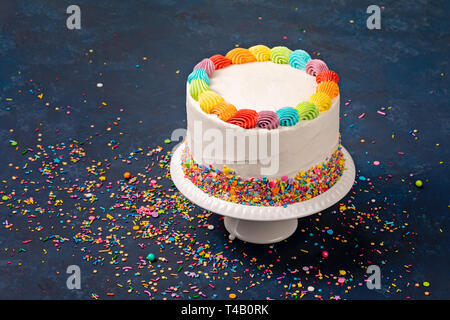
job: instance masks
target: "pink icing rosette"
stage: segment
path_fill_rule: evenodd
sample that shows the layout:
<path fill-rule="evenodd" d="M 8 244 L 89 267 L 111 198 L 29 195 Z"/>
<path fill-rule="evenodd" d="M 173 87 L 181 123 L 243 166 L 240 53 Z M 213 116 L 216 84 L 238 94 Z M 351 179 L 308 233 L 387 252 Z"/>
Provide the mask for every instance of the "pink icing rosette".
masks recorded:
<path fill-rule="evenodd" d="M 323 61 L 319 59 L 312 59 L 306 64 L 305 69 L 306 73 L 310 75 L 315 76 L 320 72 L 328 70 L 328 68 L 324 61 Z"/>
<path fill-rule="evenodd" d="M 211 76 L 215 70 L 215 68 L 214 64 L 210 59 L 206 58 L 205 58 L 197 64 L 194 68 L 194 70 L 198 68 L 202 68 L 205 70 L 209 77 L 211 77 Z"/>

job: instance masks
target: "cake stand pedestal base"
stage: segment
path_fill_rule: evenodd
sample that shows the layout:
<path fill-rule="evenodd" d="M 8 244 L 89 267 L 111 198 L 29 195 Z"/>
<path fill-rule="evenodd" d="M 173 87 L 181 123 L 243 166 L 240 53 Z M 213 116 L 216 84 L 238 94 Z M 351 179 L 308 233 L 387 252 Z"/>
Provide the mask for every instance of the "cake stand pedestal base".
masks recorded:
<path fill-rule="evenodd" d="M 224 223 L 226 230 L 230 233 L 229 238 L 231 241 L 237 238 L 244 241 L 257 244 L 266 244 L 279 242 L 287 238 L 293 234 L 297 228 L 298 223 L 298 219 L 275 221 L 252 221 L 228 217 L 224 217 Z"/>

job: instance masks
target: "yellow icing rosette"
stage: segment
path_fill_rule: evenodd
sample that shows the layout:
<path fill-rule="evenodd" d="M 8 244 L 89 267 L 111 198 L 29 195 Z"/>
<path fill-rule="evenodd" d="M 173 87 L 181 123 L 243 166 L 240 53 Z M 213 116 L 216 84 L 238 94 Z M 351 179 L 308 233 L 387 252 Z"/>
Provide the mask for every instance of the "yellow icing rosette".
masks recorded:
<path fill-rule="evenodd" d="M 248 50 L 255 56 L 257 61 L 259 62 L 268 61 L 270 60 L 271 53 L 271 49 L 269 47 L 262 45 L 257 45 L 250 47 Z"/>
<path fill-rule="evenodd" d="M 205 113 L 210 114 L 211 111 L 214 106 L 219 103 L 224 101 L 224 98 L 219 95 L 216 93 L 210 90 L 202 92 L 201 92 L 198 97 L 198 102 L 199 100 L 200 107 Z"/>
<path fill-rule="evenodd" d="M 318 107 L 320 112 L 328 111 L 331 106 L 331 99 L 326 93 L 322 92 L 317 92 L 310 96 L 309 101 L 313 103 Z"/>

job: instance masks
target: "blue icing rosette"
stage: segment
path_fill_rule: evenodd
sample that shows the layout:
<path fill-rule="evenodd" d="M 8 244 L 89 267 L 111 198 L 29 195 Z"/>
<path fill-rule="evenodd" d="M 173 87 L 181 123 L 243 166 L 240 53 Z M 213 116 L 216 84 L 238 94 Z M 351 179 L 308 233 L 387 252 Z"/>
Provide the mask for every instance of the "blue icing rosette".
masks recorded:
<path fill-rule="evenodd" d="M 292 126 L 296 124 L 299 120 L 299 115 L 297 110 L 291 107 L 285 107 L 276 111 L 277 114 L 279 119 L 279 124 L 282 126 Z"/>
<path fill-rule="evenodd" d="M 192 80 L 197 79 L 204 80 L 209 87 L 210 83 L 208 75 L 205 70 L 206 69 L 200 68 L 196 68 L 198 69 L 195 69 L 189 74 L 188 79 L 187 77 L 189 84 Z"/>
<path fill-rule="evenodd" d="M 303 50 L 295 50 L 290 54 L 289 59 L 289 64 L 291 67 L 299 69 L 304 70 L 306 65 L 311 59 L 310 55 L 305 51 Z"/>

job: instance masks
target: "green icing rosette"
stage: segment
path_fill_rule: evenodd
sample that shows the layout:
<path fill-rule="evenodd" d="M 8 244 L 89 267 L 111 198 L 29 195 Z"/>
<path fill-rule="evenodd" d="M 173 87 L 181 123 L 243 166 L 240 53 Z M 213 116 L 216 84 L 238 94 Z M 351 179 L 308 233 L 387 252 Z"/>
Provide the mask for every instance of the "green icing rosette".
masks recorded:
<path fill-rule="evenodd" d="M 299 119 L 302 120 L 312 120 L 319 116 L 319 112 L 320 114 L 318 107 L 313 103 L 309 101 L 305 101 L 300 103 L 294 108 L 298 111 Z"/>
<path fill-rule="evenodd" d="M 283 46 L 278 46 L 271 49 L 271 54 L 270 59 L 273 63 L 282 64 L 288 64 L 289 62 L 289 57 L 292 52 L 293 51 L 288 48 Z"/>
<path fill-rule="evenodd" d="M 296 109 L 295 109 L 291 107 L 285 107 L 276 111 L 277 114 L 279 119 L 279 124 L 282 126 L 291 126 L 295 125 L 298 121 L 299 119 L 299 115 Z"/>
<path fill-rule="evenodd" d="M 190 83 L 189 87 L 190 95 L 191 95 L 193 99 L 198 100 L 198 98 L 199 94 L 210 89 L 208 85 L 204 80 L 198 79 L 193 79 Z"/>

